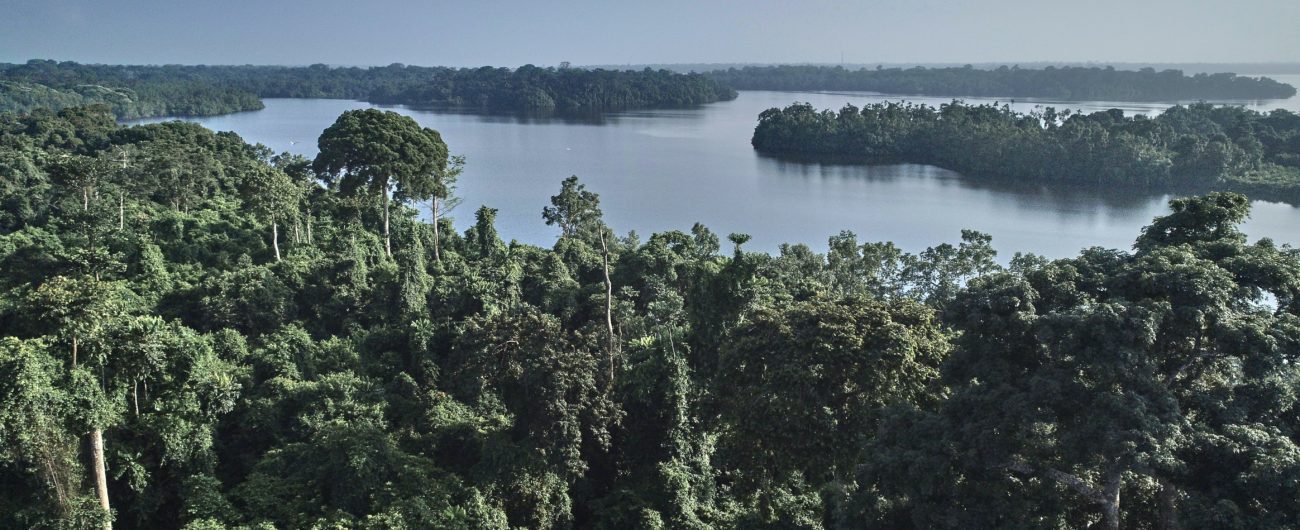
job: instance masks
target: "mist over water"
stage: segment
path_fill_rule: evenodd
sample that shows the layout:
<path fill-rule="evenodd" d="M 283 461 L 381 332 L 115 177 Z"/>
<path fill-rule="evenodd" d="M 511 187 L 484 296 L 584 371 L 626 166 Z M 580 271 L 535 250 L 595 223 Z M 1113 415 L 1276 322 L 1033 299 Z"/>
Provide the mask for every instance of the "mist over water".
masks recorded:
<path fill-rule="evenodd" d="M 473 223 L 473 210 L 483 204 L 498 209 L 497 226 L 504 237 L 547 247 L 555 241 L 559 230 L 544 225 L 540 211 L 565 177 L 577 174 L 591 191 L 599 192 L 607 222 L 622 234 L 634 229 L 644 238 L 656 231 L 687 230 L 698 221 L 722 235 L 737 231 L 753 235 L 749 250 L 776 251 L 782 243 L 804 243 L 824 252 L 827 236 L 852 229 L 862 241 L 891 241 L 912 253 L 943 242 L 956 242 L 963 227 L 990 233 L 1002 261 L 1019 251 L 1066 258 L 1087 247 L 1128 248 L 1140 229 L 1165 211 L 1169 195 L 1112 189 L 1053 189 L 968 178 L 940 168 L 913 164 L 876 166 L 808 164 L 762 157 L 748 144 L 760 111 L 801 101 L 822 109 L 903 100 L 937 106 L 953 99 L 872 94 L 743 91 L 736 100 L 687 109 L 630 111 L 582 119 L 508 116 L 390 107 L 441 133 L 453 153 L 467 156 L 467 165 L 457 192 L 465 202 L 451 214 L 461 231 Z M 250 142 L 259 142 L 275 150 L 315 156 L 317 135 L 345 110 L 374 106 L 346 100 L 267 99 L 265 110 L 193 120 L 213 129 L 234 131 Z M 1268 236 L 1282 243 L 1299 244 L 1300 209 L 1289 205 L 1256 201 L 1246 229 L 1252 240 Z M 1119 107 L 1127 113 L 1155 114 L 1175 103 L 1066 102 L 1029 99 L 964 98 L 968 103 L 1002 102 L 1021 112 L 1045 106 L 1089 112 Z M 1286 100 L 1231 102 L 1264 111 L 1281 108 L 1300 112 L 1300 97 Z M 1299 86 L 1300 76 L 1269 76 Z"/>

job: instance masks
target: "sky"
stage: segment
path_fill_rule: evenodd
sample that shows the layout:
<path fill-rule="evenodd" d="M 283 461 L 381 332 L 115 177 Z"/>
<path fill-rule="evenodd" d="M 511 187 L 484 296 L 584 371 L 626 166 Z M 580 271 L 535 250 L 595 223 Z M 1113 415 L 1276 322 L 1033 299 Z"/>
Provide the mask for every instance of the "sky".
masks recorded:
<path fill-rule="evenodd" d="M 1055 61 L 1133 62 L 1300 62 L 1300 0 L 870 0 L 848 1 L 812 0 L 458 0 L 0 0 L 0 62 L 21 62 L 35 58 L 123 64 L 279 64 L 384 65 L 396 62 L 415 65 L 492 66 L 587 64 L 816 62 L 821 63 L 969 63 Z"/>

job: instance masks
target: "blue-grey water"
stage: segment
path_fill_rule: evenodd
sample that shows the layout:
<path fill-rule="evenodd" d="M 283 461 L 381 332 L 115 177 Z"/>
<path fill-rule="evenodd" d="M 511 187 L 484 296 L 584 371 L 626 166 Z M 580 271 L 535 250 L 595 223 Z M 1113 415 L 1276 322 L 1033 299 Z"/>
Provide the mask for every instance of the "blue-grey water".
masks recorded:
<path fill-rule="evenodd" d="M 573 174 L 599 195 L 607 222 L 622 234 L 633 229 L 644 237 L 653 232 L 688 228 L 700 221 L 721 235 L 739 231 L 754 236 L 749 249 L 773 251 L 782 243 L 806 243 L 824 252 L 827 237 L 843 230 L 854 230 L 862 241 L 892 241 L 910 252 L 957 239 L 963 227 L 990 233 L 1003 261 L 1019 250 L 1055 257 L 1072 256 L 1085 247 L 1128 248 L 1141 228 L 1163 212 L 1169 196 L 1122 190 L 1054 190 L 993 184 L 925 165 L 864 166 L 805 164 L 770 159 L 756 154 L 748 142 L 760 111 L 802 100 L 822 109 L 885 100 L 940 104 L 952 98 L 902 97 L 862 93 L 804 93 L 745 91 L 736 100 L 687 109 L 620 112 L 592 121 L 542 119 L 391 108 L 441 132 L 451 151 L 468 159 L 457 192 L 464 202 L 452 214 L 458 229 L 472 225 L 474 210 L 482 203 L 498 209 L 498 229 L 504 238 L 545 246 L 553 244 L 559 229 L 545 226 L 540 212 L 565 178 Z M 317 99 L 268 99 L 264 110 L 194 120 L 210 128 L 237 132 L 248 142 L 259 142 L 276 150 L 315 156 L 317 137 L 342 111 L 372 106 L 363 102 Z M 1300 208 L 1257 200 L 1245 231 L 1253 238 L 1270 237 L 1282 243 L 1300 244 Z M 1116 107 L 1131 113 L 1158 113 L 1170 103 L 1021 101 L 1011 103 L 1019 111 L 1045 105 L 1091 111 Z M 1237 102 L 1263 111 L 1281 107 L 1300 111 L 1300 98 L 1286 101 Z M 1274 77 L 1300 86 L 1300 75 Z"/>

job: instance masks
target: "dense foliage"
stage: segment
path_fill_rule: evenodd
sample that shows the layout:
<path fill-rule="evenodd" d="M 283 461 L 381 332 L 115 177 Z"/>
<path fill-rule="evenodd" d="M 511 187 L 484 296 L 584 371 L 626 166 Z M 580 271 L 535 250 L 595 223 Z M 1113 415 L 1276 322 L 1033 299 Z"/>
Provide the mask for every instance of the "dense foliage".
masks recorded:
<path fill-rule="evenodd" d="M 1140 236 L 1132 252 L 1096 249 L 1057 262 L 1018 254 L 1005 269 L 997 264 L 989 236 L 974 232 L 916 255 L 839 233 L 823 255 L 796 244 L 771 255 L 746 251 L 744 234 L 731 234 L 728 248 L 708 229 L 618 237 L 604 224 L 599 197 L 576 178 L 566 179 L 541 215 L 559 236 L 550 250 L 502 240 L 493 225 L 495 210 L 482 206 L 469 230 L 457 234 L 448 219 L 421 220 L 411 202 L 449 194 L 455 163 L 438 133 L 378 111 L 344 114 L 321 139 L 323 157 L 313 161 L 245 144 L 239 137 L 180 122 L 121 128 L 103 108 L 0 117 L 0 469 L 0 528 L 54 528 L 126 528 L 694 528 L 1119 527 L 1248 528 L 1300 526 L 1300 371 L 1300 252 L 1265 241 L 1249 244 L 1236 227 L 1247 214 L 1248 201 L 1233 193 L 1178 200 Z M 385 152 L 374 141 L 387 133 L 426 153 Z M 391 254 L 379 234 L 385 196 L 391 200 Z"/>
<path fill-rule="evenodd" d="M 0 65 L 0 112 L 28 112 L 40 108 L 59 110 L 66 108 L 96 104 L 108 106 L 119 119 L 130 119 L 161 116 L 186 117 L 216 115 L 264 108 L 262 101 L 254 94 L 230 87 L 180 79 L 163 80 L 115 79 L 110 81 L 97 79 L 73 80 L 64 83 L 52 80 L 47 84 L 25 80 L 15 80 L 4 67 Z"/>
<path fill-rule="evenodd" d="M 307 67 L 253 66 L 183 66 L 85 65 L 72 62 L 33 60 L 21 65 L 0 63 L 0 111 L 24 111 L 43 106 L 54 110 L 89 103 L 108 103 L 120 117 L 209 115 L 262 108 L 259 97 L 356 99 L 381 104 L 400 104 L 430 107 L 464 107 L 478 110 L 519 112 L 594 112 L 637 108 L 690 106 L 735 98 L 736 93 L 699 74 L 677 74 L 666 70 L 620 71 L 524 66 L 517 69 L 422 67 L 399 65 L 367 68 L 314 65 Z"/>
<path fill-rule="evenodd" d="M 1028 183 L 1068 183 L 1135 186 L 1176 191 L 1215 189 L 1237 190 L 1273 200 L 1300 201 L 1300 116 L 1284 110 L 1261 113 L 1234 106 L 1216 106 L 1204 103 L 1173 107 L 1153 118 L 1142 115 L 1126 116 L 1118 109 L 1088 114 L 1057 111 L 1050 107 L 1030 113 L 1013 112 L 1007 105 L 972 105 L 957 101 L 937 107 L 902 103 L 878 103 L 859 108 L 849 104 L 838 112 L 816 110 L 808 104 L 794 104 L 783 109 L 769 109 L 761 114 L 751 144 L 764 153 L 828 161 L 905 162 L 932 164 L 976 177 L 998 177 Z"/>
<path fill-rule="evenodd" d="M 1033 97 L 1083 101 L 1163 101 L 1221 99 L 1277 99 L 1296 95 L 1296 88 L 1266 77 L 1253 78 L 1227 73 L 1185 75 L 1181 70 L 1117 70 L 1112 67 L 1047 67 L 1040 69 L 1001 66 L 995 69 L 981 69 L 972 67 L 847 69 L 843 67 L 780 65 L 776 66 L 753 66 L 712 71 L 706 75 L 722 84 L 740 90 L 795 90 L 869 91 L 892 94 L 968 97 Z"/>

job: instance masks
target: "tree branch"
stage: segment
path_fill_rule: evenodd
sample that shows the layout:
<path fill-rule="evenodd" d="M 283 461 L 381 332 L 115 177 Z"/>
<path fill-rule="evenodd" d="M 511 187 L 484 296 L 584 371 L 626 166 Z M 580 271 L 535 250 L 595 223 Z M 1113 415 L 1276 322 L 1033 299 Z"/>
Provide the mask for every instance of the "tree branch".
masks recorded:
<path fill-rule="evenodd" d="M 1025 475 L 1041 476 L 1059 483 L 1070 488 L 1092 502 L 1099 504 L 1107 504 L 1107 500 L 1104 491 L 1100 488 L 1075 475 L 1054 469 L 1047 468 L 1040 471 L 1023 462 L 1013 461 L 1001 467 L 1013 472 Z"/>

